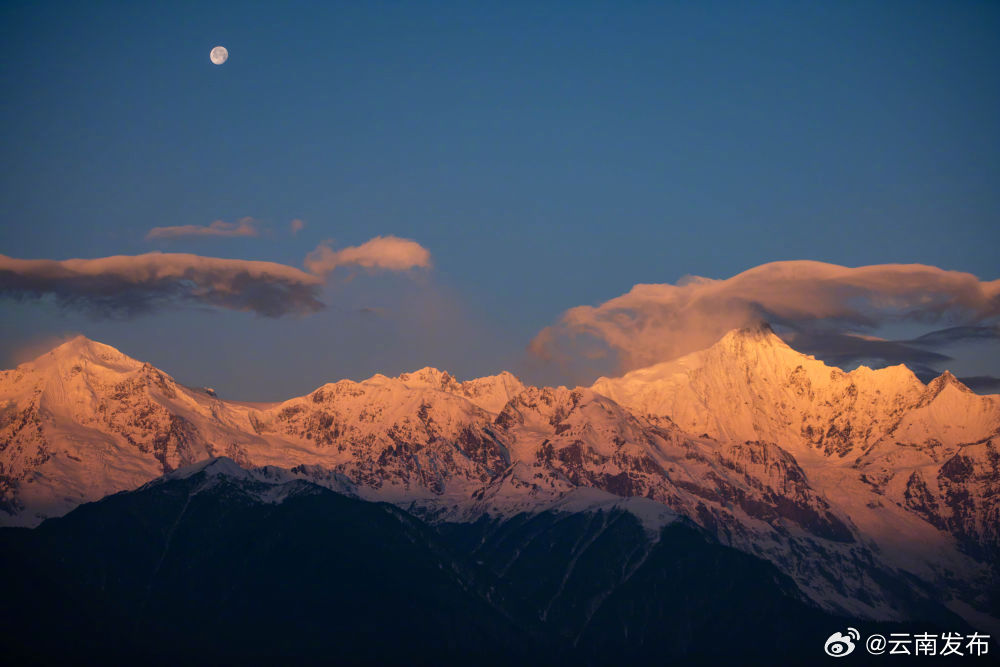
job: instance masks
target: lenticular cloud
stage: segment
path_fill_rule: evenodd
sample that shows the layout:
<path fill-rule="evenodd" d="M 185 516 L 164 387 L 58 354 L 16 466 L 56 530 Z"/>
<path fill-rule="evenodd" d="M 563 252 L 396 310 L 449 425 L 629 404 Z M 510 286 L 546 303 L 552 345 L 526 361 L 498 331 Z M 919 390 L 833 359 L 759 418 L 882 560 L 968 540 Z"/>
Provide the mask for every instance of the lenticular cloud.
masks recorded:
<path fill-rule="evenodd" d="M 789 335 L 814 342 L 821 347 L 809 351 L 823 358 L 825 344 L 841 356 L 849 343 L 855 359 L 887 347 L 882 340 L 857 336 L 889 322 L 914 321 L 929 324 L 987 325 L 1000 318 L 1000 280 L 984 283 L 971 274 L 922 265 L 885 264 L 853 268 L 811 261 L 788 261 L 764 264 L 724 280 L 690 277 L 673 284 L 639 284 L 627 293 L 594 307 L 580 306 L 566 311 L 557 323 L 540 331 L 529 348 L 539 358 L 570 363 L 575 359 L 601 354 L 615 358 L 620 370 L 628 370 L 671 359 L 708 346 L 730 330 L 765 320 L 789 330 Z M 911 361 L 897 346 L 897 361 Z M 925 363 L 935 358 L 925 353 L 918 360 Z"/>

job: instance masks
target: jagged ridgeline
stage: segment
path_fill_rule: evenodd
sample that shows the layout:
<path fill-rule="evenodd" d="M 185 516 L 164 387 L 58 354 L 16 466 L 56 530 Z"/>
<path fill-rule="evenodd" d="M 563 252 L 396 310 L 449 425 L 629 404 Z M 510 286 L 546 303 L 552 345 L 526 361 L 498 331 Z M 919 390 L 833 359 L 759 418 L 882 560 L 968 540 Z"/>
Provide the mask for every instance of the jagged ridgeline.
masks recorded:
<path fill-rule="evenodd" d="M 776 590 L 818 612 L 874 622 L 961 617 L 981 628 L 1000 617 L 996 564 L 1000 559 L 1000 397 L 976 395 L 947 373 L 925 385 L 903 366 L 844 372 L 793 350 L 767 329 L 732 331 L 709 349 L 577 389 L 526 387 L 509 373 L 463 382 L 433 368 L 399 376 L 328 384 L 305 396 L 267 405 L 234 402 L 176 383 L 167 373 L 81 337 L 0 376 L 0 521 L 9 526 L 38 526 L 44 519 L 218 457 L 226 457 L 258 483 L 307 483 L 357 501 L 389 503 L 443 541 L 454 559 L 470 559 L 497 580 L 562 578 L 604 540 L 584 536 L 563 554 L 562 572 L 522 570 L 537 557 L 518 563 L 534 533 L 514 531 L 510 522 L 554 513 L 560 516 L 627 515 L 657 545 L 664 530 L 677 537 L 687 530 L 713 548 L 730 548 L 781 575 Z M 612 612 L 615 593 L 587 597 L 573 587 L 531 590 L 527 580 L 517 592 L 504 592 L 507 618 L 544 613 L 544 623 L 580 644 L 574 629 Z M 604 553 L 608 572 L 630 572 L 638 551 Z M 478 550 L 476 539 L 496 546 L 495 552 Z M 483 526 L 505 525 L 501 531 L 475 533 Z M 513 566 L 497 560 L 506 548 Z M 600 535 L 617 535 L 614 521 Z"/>

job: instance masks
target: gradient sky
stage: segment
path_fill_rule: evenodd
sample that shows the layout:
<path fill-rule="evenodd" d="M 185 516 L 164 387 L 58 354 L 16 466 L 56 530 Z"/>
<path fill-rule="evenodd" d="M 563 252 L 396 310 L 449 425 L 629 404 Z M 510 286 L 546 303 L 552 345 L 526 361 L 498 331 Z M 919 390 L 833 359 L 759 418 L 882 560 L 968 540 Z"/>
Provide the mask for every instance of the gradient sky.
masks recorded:
<path fill-rule="evenodd" d="M 641 283 L 674 283 L 687 274 L 723 279 L 770 261 L 807 259 L 846 265 L 921 263 L 996 281 L 1000 267 L 1000 2 L 399 2 L 297 3 L 7 2 L 0 8 L 3 160 L 0 254 L 18 258 L 92 258 L 162 251 L 303 265 L 304 256 L 324 240 L 351 247 L 383 234 L 415 240 L 432 253 L 433 269 L 404 273 L 341 272 L 325 287 L 322 313 L 276 319 L 210 308 L 167 308 L 135 317 L 101 318 L 38 300 L 0 299 L 0 360 L 6 368 L 63 334 L 82 332 L 170 372 L 181 382 L 216 387 L 224 397 L 264 400 L 304 393 L 324 382 L 436 366 L 467 378 L 511 368 L 534 381 L 566 381 L 537 367 L 525 350 L 534 336 L 574 305 L 603 303 Z M 263 231 L 259 237 L 146 240 L 150 228 L 233 222 L 251 216 Z M 963 374 L 1000 374 L 995 338 L 955 362 Z M 229 62 L 214 67 L 207 56 L 217 43 L 230 49 Z M 288 228 L 293 218 L 307 224 L 296 236 Z"/>

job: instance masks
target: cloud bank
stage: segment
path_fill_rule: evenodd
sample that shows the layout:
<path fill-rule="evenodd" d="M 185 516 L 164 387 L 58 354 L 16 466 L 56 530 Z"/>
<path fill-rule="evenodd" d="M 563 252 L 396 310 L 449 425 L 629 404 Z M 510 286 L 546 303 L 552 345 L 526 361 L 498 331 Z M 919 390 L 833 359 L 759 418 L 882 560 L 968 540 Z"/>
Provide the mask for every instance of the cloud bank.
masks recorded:
<path fill-rule="evenodd" d="M 610 358 L 621 372 L 671 359 L 711 345 L 729 330 L 763 321 L 779 326 L 792 346 L 835 364 L 876 358 L 887 363 L 907 363 L 923 368 L 949 358 L 932 350 L 938 342 L 970 337 L 990 337 L 990 325 L 1000 318 L 1000 280 L 985 283 L 970 274 L 923 265 L 884 264 L 853 268 L 811 261 L 786 261 L 760 265 L 723 281 L 691 276 L 673 284 L 638 284 L 625 294 L 597 306 L 580 306 L 566 311 L 557 323 L 540 331 L 528 349 L 538 359 L 570 365 L 597 357 Z M 953 325 L 937 335 L 911 341 L 887 341 L 857 334 L 876 330 L 881 325 L 901 321 Z"/>
<path fill-rule="evenodd" d="M 318 275 L 326 275 L 338 267 L 354 265 L 373 270 L 404 271 L 416 268 L 431 268 L 431 256 L 429 251 L 415 241 L 392 236 L 377 236 L 358 246 L 350 246 L 336 251 L 327 244 L 321 245 L 307 255 L 305 261 L 306 268 L 311 272 Z"/>
<path fill-rule="evenodd" d="M 415 241 L 389 236 L 378 236 L 361 245 L 335 250 L 324 244 L 306 256 L 305 265 L 310 272 L 279 263 L 207 257 L 190 254 L 154 252 L 135 256 L 116 256 L 92 259 L 47 260 L 18 259 L 0 255 L 0 296 L 21 300 L 49 298 L 61 306 L 80 309 L 98 316 L 130 316 L 172 305 L 189 304 L 252 312 L 267 317 L 313 313 L 326 307 L 320 300 L 326 275 L 339 266 L 359 266 L 375 270 L 400 271 L 431 266 L 430 253 Z M 248 217 L 238 225 L 253 225 Z M 229 229 L 228 223 L 214 223 L 209 227 L 222 225 Z"/>
<path fill-rule="evenodd" d="M 146 240 L 169 239 L 194 236 L 199 237 L 259 237 L 259 231 L 256 221 L 249 217 L 245 217 L 234 223 L 228 223 L 218 219 L 207 226 L 189 225 L 161 227 L 154 227 L 146 235 Z"/>
<path fill-rule="evenodd" d="M 296 268 L 272 262 L 225 259 L 186 254 L 149 253 L 136 256 L 115 256 L 95 259 L 41 260 L 16 259 L 0 255 L 0 295 L 20 300 L 51 298 L 62 306 L 79 308 L 100 316 L 130 316 L 169 305 L 192 304 L 249 312 L 268 317 L 317 312 L 325 306 L 319 299 L 323 279 Z"/>

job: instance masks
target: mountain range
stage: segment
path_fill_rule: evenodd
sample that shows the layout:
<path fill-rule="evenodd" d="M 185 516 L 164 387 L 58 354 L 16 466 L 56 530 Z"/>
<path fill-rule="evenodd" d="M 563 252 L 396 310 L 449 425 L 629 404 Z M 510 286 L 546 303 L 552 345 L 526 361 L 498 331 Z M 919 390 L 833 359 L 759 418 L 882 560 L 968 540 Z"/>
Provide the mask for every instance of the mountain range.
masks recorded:
<path fill-rule="evenodd" d="M 274 469 L 245 470 L 224 456 L 182 468 L 133 491 L 113 495 L 32 528 L 0 528 L 0 567 L 6 574 L 0 625 L 5 657 L 19 664 L 329 664 L 489 664 L 604 665 L 653 660 L 712 665 L 738 654 L 745 661 L 815 662 L 830 631 L 855 621 L 818 610 L 772 564 L 722 545 L 693 523 L 676 516 L 655 532 L 628 508 L 610 506 L 523 513 L 513 518 L 429 524 L 394 505 L 356 499 Z M 965 629 L 959 620 L 932 613 L 921 618 L 921 631 Z M 911 628 L 902 623 L 867 623 L 866 630 L 886 633 Z"/>
<path fill-rule="evenodd" d="M 626 608 L 663 615 L 634 589 L 661 552 L 682 543 L 749 560 L 785 599 L 825 618 L 865 619 L 871 622 L 952 621 L 997 633 L 1000 610 L 1000 396 L 974 394 L 948 372 L 925 384 L 904 366 L 844 371 L 793 350 L 766 326 L 732 331 L 708 349 L 583 388 L 525 386 L 509 372 L 465 382 L 430 367 L 394 378 L 377 375 L 362 382 L 342 380 L 280 403 L 258 404 L 221 400 L 211 390 L 180 385 L 169 374 L 81 336 L 15 369 L 0 372 L 0 525 L 40 528 L 4 533 L 35 561 L 48 559 L 26 535 L 55 534 L 114 503 L 147 503 L 143 498 L 219 469 L 257 513 L 323 496 L 374 508 L 401 523 L 391 530 L 420 531 L 421 552 L 447 553 L 451 571 L 477 571 L 454 584 L 485 605 L 479 632 L 503 638 L 503 623 L 539 618 L 574 647 L 584 646 L 590 630 L 598 627 L 612 645 Z M 568 543 L 564 551 L 538 551 L 539 535 L 557 535 Z M 490 579 L 522 581 L 499 602 L 482 592 L 502 589 Z M 538 590 L 530 590 L 531 568 L 551 556 Z M 629 538 L 609 540 L 621 524 Z M 589 585 L 573 573 L 587 565 Z"/>

